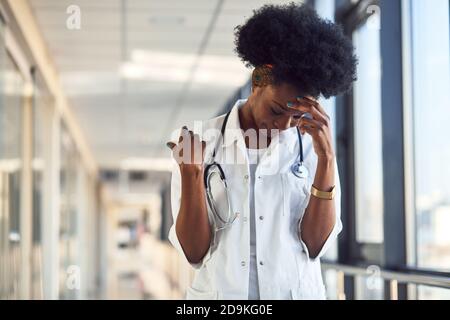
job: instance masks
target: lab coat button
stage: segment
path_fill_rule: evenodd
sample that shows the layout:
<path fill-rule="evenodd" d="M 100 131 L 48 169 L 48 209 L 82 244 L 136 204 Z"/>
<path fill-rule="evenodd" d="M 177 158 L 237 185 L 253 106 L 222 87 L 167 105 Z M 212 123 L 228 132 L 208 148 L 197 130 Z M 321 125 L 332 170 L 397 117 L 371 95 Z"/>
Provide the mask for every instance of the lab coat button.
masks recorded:
<path fill-rule="evenodd" d="M 260 261 L 260 265 L 262 266 L 264 264 L 263 261 Z"/>
<path fill-rule="evenodd" d="M 245 180 L 248 180 L 249 178 L 248 174 L 247 176 L 246 174 L 244 177 Z"/>
<path fill-rule="evenodd" d="M 245 261 L 241 261 L 241 266 L 245 267 L 243 266 L 245 266 Z"/>
<path fill-rule="evenodd" d="M 263 216 L 259 216 L 259 219 L 262 220 L 265 218 Z"/>
<path fill-rule="evenodd" d="M 243 222 L 247 222 L 247 217 L 243 217 Z"/>

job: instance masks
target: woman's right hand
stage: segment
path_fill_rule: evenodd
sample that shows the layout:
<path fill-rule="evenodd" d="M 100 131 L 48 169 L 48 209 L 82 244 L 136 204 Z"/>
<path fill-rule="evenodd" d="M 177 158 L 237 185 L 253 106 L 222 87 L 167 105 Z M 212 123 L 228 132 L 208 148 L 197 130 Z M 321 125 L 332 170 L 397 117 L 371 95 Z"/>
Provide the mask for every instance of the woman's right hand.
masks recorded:
<path fill-rule="evenodd" d="M 182 130 L 177 144 L 173 142 L 167 142 L 167 146 L 172 150 L 172 155 L 180 166 L 181 180 L 181 195 L 180 206 L 176 221 L 175 231 L 188 261 L 192 263 L 200 263 L 208 250 L 210 246 L 211 238 L 211 227 L 209 221 L 203 182 L 203 160 L 206 143 L 200 140 L 199 136 L 184 126 Z"/>
<path fill-rule="evenodd" d="M 178 140 L 178 144 L 170 141 L 165 144 L 172 150 L 172 155 L 180 167 L 180 172 L 193 173 L 203 172 L 204 154 L 206 146 L 206 142 L 201 140 L 198 134 L 195 134 L 185 126 L 183 126 Z"/>

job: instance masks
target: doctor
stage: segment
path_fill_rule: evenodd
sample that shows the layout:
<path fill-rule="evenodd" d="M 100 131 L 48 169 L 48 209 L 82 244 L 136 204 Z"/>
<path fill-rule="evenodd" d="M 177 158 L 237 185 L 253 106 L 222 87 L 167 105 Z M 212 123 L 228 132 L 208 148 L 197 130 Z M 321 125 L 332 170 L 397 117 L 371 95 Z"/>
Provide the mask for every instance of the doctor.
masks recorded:
<path fill-rule="evenodd" d="M 177 163 L 172 173 L 171 198 L 174 223 L 169 232 L 169 240 L 195 270 L 195 278 L 186 293 L 186 299 L 325 299 L 325 290 L 321 276 L 320 259 L 336 238 L 342 228 L 340 217 L 340 202 L 341 192 L 329 117 L 317 100 L 321 95 L 327 98 L 347 90 L 355 79 L 356 60 L 351 43 L 337 26 L 321 19 L 308 7 L 292 3 L 284 6 L 264 5 L 243 25 L 236 28 L 236 51 L 242 60 L 255 67 L 252 76 L 252 91 L 248 99 L 238 99 L 229 113 L 204 122 L 200 134 L 195 134 L 186 127 L 182 128 L 177 142 L 168 142 Z M 225 182 L 223 187 L 211 180 L 219 176 Z M 215 176 L 210 173 L 215 171 L 221 173 Z"/>

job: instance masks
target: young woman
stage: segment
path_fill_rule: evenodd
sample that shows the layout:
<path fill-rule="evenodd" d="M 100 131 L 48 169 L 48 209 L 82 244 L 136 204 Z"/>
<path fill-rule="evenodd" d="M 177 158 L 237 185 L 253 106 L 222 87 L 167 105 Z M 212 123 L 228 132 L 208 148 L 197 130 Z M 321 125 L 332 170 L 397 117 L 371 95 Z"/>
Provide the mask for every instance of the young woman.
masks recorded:
<path fill-rule="evenodd" d="M 323 20 L 309 7 L 292 3 L 283 6 L 264 5 L 244 25 L 236 27 L 236 53 L 249 66 L 253 66 L 252 91 L 248 99 L 239 99 L 228 114 L 203 122 L 202 138 L 184 126 L 177 143 L 168 143 L 178 164 L 172 174 L 172 208 L 174 223 L 169 234 L 170 241 L 196 270 L 192 285 L 187 290 L 187 299 L 325 299 L 325 294 L 319 259 L 336 238 L 342 227 L 340 219 L 340 187 L 329 117 L 317 100 L 321 96 L 327 98 L 348 90 L 355 79 L 356 60 L 350 40 L 346 38 L 339 27 L 328 21 Z M 212 130 L 219 133 L 207 141 L 201 140 Z"/>

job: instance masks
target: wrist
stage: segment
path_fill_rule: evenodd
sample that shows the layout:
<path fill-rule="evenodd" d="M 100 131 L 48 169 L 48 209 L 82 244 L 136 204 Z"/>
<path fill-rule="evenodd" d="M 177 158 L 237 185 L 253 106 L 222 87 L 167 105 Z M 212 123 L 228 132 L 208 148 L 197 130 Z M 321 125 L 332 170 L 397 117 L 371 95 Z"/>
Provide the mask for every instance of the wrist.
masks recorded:
<path fill-rule="evenodd" d="M 322 163 L 333 163 L 335 159 L 335 154 L 333 153 L 329 153 L 331 154 L 326 154 L 318 156 L 318 161 Z"/>
<path fill-rule="evenodd" d="M 188 164 L 190 165 L 181 164 L 180 167 L 180 172 L 182 176 L 182 177 L 189 178 L 195 178 L 202 177 L 203 171 L 203 166 L 201 165 L 196 165 Z"/>

